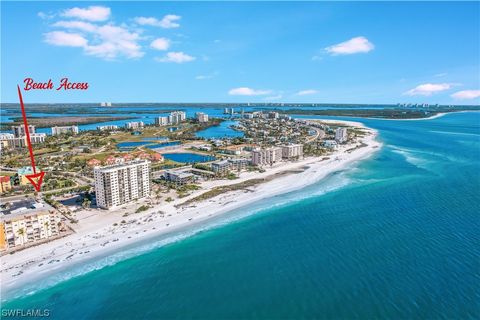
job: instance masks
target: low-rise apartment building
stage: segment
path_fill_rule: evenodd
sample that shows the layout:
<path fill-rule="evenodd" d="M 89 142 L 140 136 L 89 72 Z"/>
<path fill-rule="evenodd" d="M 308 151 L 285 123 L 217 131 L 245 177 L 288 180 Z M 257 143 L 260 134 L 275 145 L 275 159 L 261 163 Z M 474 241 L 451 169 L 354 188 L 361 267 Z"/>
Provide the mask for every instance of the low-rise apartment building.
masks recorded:
<path fill-rule="evenodd" d="M 222 175 L 228 173 L 230 169 L 231 165 L 231 163 L 227 160 L 220 160 L 222 161 L 218 161 L 214 162 L 211 164 L 213 172 L 214 172 L 219 175 Z"/>
<path fill-rule="evenodd" d="M 179 185 L 184 185 L 193 181 L 194 181 L 195 177 L 192 173 L 187 172 L 178 170 L 165 170 L 163 176 L 167 182 L 168 181 L 169 181 Z"/>
<path fill-rule="evenodd" d="M 60 215 L 48 205 L 39 203 L 34 203 L 24 207 L 19 207 L 15 209 L 2 211 L 0 218 L 0 250 L 6 250 L 30 244 L 59 235 L 61 222 Z"/>

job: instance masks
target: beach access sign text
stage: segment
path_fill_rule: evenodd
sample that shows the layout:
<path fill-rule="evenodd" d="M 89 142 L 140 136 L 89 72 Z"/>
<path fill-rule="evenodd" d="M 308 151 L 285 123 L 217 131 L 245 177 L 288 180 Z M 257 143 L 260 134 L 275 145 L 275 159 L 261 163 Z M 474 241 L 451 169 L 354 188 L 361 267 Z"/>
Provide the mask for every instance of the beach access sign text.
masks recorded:
<path fill-rule="evenodd" d="M 45 82 L 37 82 L 32 78 L 24 78 L 24 91 L 35 90 L 53 90 L 55 87 L 55 90 L 88 90 L 89 86 L 88 82 L 72 82 L 67 78 L 63 78 L 59 81 L 58 85 L 54 85 L 53 81 L 50 79 Z"/>

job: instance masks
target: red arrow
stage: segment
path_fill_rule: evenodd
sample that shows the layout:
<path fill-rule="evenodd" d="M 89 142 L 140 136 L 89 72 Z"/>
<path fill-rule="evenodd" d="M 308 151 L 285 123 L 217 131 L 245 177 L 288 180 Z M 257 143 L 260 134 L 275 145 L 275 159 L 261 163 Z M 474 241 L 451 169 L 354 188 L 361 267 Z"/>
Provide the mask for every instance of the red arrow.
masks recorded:
<path fill-rule="evenodd" d="M 21 91 L 19 86 L 17 85 L 20 102 L 23 119 L 26 137 L 33 171 L 34 173 L 26 176 L 31 183 L 34 187 L 36 191 L 40 191 L 42 182 L 43 182 L 43 178 L 45 174 L 43 171 L 38 173 L 36 171 L 35 161 L 32 147 L 30 137 L 29 129 L 22 97 Z"/>

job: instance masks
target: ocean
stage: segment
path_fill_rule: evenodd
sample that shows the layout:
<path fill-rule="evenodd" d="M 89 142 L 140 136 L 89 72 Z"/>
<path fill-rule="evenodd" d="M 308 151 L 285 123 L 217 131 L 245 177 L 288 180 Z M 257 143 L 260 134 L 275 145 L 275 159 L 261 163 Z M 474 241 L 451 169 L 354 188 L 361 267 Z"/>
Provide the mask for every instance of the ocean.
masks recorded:
<path fill-rule="evenodd" d="M 356 119 L 379 131 L 379 138 L 384 144 L 383 148 L 367 160 L 357 163 L 347 170 L 335 173 L 319 183 L 285 195 L 264 199 L 250 208 L 231 213 L 221 222 L 205 228 L 199 233 L 126 258 L 114 264 L 84 274 L 6 302 L 2 308 L 49 309 L 51 319 L 128 319 L 137 318 L 160 319 L 274 319 L 278 318 L 359 319 L 479 319 L 480 312 L 480 112 L 450 114 L 433 120 L 399 121 Z"/>

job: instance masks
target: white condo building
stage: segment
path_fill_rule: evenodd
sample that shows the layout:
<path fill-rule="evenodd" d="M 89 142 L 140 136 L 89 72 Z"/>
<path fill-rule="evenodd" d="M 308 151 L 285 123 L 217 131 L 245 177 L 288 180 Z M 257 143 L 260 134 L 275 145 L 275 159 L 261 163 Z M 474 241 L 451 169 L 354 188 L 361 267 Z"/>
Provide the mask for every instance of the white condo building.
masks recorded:
<path fill-rule="evenodd" d="M 197 112 L 195 115 L 198 122 L 202 123 L 207 122 L 209 121 L 209 117 L 208 114 L 201 112 Z"/>
<path fill-rule="evenodd" d="M 94 173 L 96 196 L 97 205 L 101 208 L 108 209 L 112 208 L 146 197 L 150 195 L 150 161 L 146 160 L 134 160 L 129 162 L 101 167 L 94 168 Z"/>
<path fill-rule="evenodd" d="M 130 129 L 137 129 L 142 128 L 144 127 L 144 123 L 141 121 L 137 122 L 129 122 L 125 123 L 125 128 Z"/>
<path fill-rule="evenodd" d="M 171 124 L 178 124 L 186 120 L 186 113 L 182 111 L 174 111 L 173 113 L 172 111 L 168 117 L 168 123 Z"/>
<path fill-rule="evenodd" d="M 45 142 L 46 137 L 46 133 L 33 133 L 35 134 L 30 134 L 30 140 L 32 144 L 40 144 Z"/>
<path fill-rule="evenodd" d="M 11 126 L 13 134 L 5 133 L 0 135 L 0 149 L 7 148 L 18 148 L 27 146 L 27 139 L 24 125 L 20 125 L 18 126 Z M 41 144 L 45 142 L 46 134 L 44 133 L 35 133 L 35 126 L 29 124 L 28 128 L 30 139 L 31 144 Z"/>
<path fill-rule="evenodd" d="M 271 148 L 257 150 L 253 150 L 252 153 L 252 164 L 255 165 L 271 165 L 281 160 L 282 158 L 282 148 L 280 147 L 269 147 Z"/>
<path fill-rule="evenodd" d="M 24 125 L 20 125 L 18 126 L 14 126 L 10 127 L 12 128 L 13 135 L 17 138 L 21 137 L 26 136 L 25 127 Z M 31 125 L 28 125 L 29 134 L 35 134 L 35 126 Z"/>
<path fill-rule="evenodd" d="M 347 132 L 347 128 L 337 128 L 335 132 L 335 139 L 338 143 L 342 143 L 346 141 L 348 137 Z"/>
<path fill-rule="evenodd" d="M 102 131 L 114 131 L 119 129 L 120 128 L 116 125 L 106 125 L 102 126 L 97 126 L 97 130 Z"/>
<path fill-rule="evenodd" d="M 163 117 L 159 117 L 155 118 L 155 124 L 161 126 L 165 126 L 169 124 L 169 117 L 165 117 L 167 116 Z"/>
<path fill-rule="evenodd" d="M 299 157 L 302 157 L 303 155 L 303 145 L 301 144 L 289 144 L 291 145 L 287 145 L 281 146 L 282 150 L 282 158 L 287 159 Z"/>
<path fill-rule="evenodd" d="M 51 128 L 52 135 L 57 135 L 69 133 L 76 134 L 78 134 L 79 130 L 78 126 L 73 125 L 71 126 L 56 126 Z"/>

